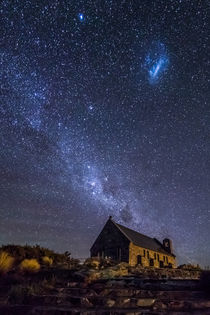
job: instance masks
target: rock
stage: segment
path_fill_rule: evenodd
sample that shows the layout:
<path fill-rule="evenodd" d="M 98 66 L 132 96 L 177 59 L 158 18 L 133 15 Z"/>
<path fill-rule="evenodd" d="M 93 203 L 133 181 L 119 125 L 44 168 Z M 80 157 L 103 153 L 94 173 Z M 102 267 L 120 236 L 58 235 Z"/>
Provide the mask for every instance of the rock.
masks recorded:
<path fill-rule="evenodd" d="M 125 288 L 121 288 L 116 290 L 112 293 L 116 296 L 121 297 L 131 297 L 133 296 L 135 291 L 132 289 Z"/>
<path fill-rule="evenodd" d="M 67 287 L 75 287 L 79 284 L 76 282 L 68 282 L 67 285 Z"/>
<path fill-rule="evenodd" d="M 71 303 L 72 305 L 77 307 L 81 306 L 82 300 L 80 297 L 68 296 L 66 297 L 66 301 Z"/>
<path fill-rule="evenodd" d="M 101 277 L 105 279 L 111 279 L 116 277 L 120 277 L 127 276 L 128 274 L 129 265 L 126 263 L 120 263 L 120 264 L 113 266 L 107 268 L 102 270 L 101 273 Z"/>
<path fill-rule="evenodd" d="M 104 296 L 108 296 L 110 294 L 111 290 L 107 288 L 103 289 L 102 290 L 99 294 L 99 295 L 103 297 Z"/>
<path fill-rule="evenodd" d="M 155 299 L 147 298 L 149 299 L 138 299 L 137 302 L 137 306 L 142 307 L 149 307 L 153 306 L 154 302 L 155 304 Z"/>
<path fill-rule="evenodd" d="M 153 310 L 162 310 L 160 311 L 165 310 L 167 309 L 167 304 L 161 301 L 155 301 L 153 308 Z"/>
<path fill-rule="evenodd" d="M 84 297 L 85 298 L 81 298 L 81 306 L 86 307 L 93 307 L 93 305 L 89 300 L 88 298 Z"/>
<path fill-rule="evenodd" d="M 194 302 L 193 300 L 191 308 L 192 307 L 194 309 L 201 309 L 210 308 L 210 300 L 205 300 L 207 301 L 199 300 L 201 301 Z"/>
<path fill-rule="evenodd" d="M 75 272 L 73 276 L 74 280 L 73 282 L 78 282 L 79 281 L 84 282 L 87 276 L 87 275 L 83 273 L 85 272 L 80 271 L 76 271 L 78 272 Z"/>
<path fill-rule="evenodd" d="M 87 283 L 91 284 L 90 283 L 95 281 L 101 278 L 101 273 L 99 272 L 93 271 L 91 270 L 87 276 L 86 279 L 86 283 Z"/>
<path fill-rule="evenodd" d="M 186 301 L 181 300 L 177 301 L 179 300 L 175 301 L 170 301 L 168 305 L 169 309 L 172 310 L 183 310 L 188 309 L 190 308 L 188 303 L 188 306 L 186 302 Z"/>
<path fill-rule="evenodd" d="M 114 306 L 121 307 L 129 307 L 131 303 L 131 299 L 129 298 L 123 298 L 125 299 L 121 299 L 115 304 L 118 304 Z"/>
<path fill-rule="evenodd" d="M 106 302 L 106 306 L 111 307 L 113 307 L 115 304 L 115 300 L 111 299 L 108 299 Z"/>

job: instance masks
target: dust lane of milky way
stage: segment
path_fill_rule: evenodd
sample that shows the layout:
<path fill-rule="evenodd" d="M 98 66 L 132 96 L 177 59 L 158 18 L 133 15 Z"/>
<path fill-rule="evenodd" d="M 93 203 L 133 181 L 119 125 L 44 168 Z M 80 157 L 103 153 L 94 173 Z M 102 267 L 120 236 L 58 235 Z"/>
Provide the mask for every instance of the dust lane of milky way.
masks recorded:
<path fill-rule="evenodd" d="M 209 134 L 210 128 L 209 85 L 210 81 L 208 68 L 209 64 L 208 47 L 209 39 L 208 11 L 209 1 L 168 0 L 148 1 L 51 1 L 2 0 L 0 4 L 0 88 L 0 144 L 0 243 L 39 244 L 60 251 L 70 250 L 75 257 L 86 257 L 89 253 L 89 248 L 110 214 L 118 222 L 143 233 L 161 240 L 166 236 L 172 239 L 180 263 L 189 262 L 210 265 L 209 229 L 210 225 Z"/>

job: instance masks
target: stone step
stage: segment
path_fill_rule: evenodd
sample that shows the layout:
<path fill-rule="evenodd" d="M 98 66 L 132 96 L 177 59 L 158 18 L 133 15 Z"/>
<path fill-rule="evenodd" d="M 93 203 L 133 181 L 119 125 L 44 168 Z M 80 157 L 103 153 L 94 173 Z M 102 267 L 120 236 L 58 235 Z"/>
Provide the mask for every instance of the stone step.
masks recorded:
<path fill-rule="evenodd" d="M 145 298 L 121 297 L 103 297 L 99 296 L 91 297 L 82 297 L 63 295 L 64 296 L 45 295 L 40 296 L 34 296 L 28 297 L 25 303 L 28 305 L 38 305 L 47 306 L 66 304 L 70 307 L 87 308 L 99 308 L 97 307 L 113 309 L 111 308 L 119 307 L 123 309 L 127 309 L 139 307 L 140 308 L 156 308 L 157 310 L 162 309 L 178 310 L 182 309 L 210 309 L 210 299 L 194 299 L 196 298 L 188 299 L 176 299 L 167 297 L 163 299 Z"/>
<path fill-rule="evenodd" d="M 135 289 L 152 290 L 167 290 L 171 291 L 172 290 L 174 291 L 179 290 L 177 291 L 184 290 L 189 290 L 189 288 L 192 290 L 199 290 L 200 288 L 200 284 L 199 280 L 183 280 L 179 279 L 175 280 L 161 280 L 151 279 L 131 278 L 127 279 L 115 278 L 117 279 L 109 280 L 106 282 L 102 281 L 98 281 L 91 284 L 89 287 L 95 290 L 96 292 L 101 290 L 105 287 L 107 288 L 112 287 L 127 288 L 131 289 L 131 288 Z"/>
<path fill-rule="evenodd" d="M 168 298 L 173 297 L 174 299 L 179 298 L 183 299 L 183 298 L 187 299 L 192 298 L 200 298 L 205 296 L 205 293 L 202 291 L 159 291 L 141 290 L 137 289 L 109 288 L 105 288 L 100 292 L 98 292 L 98 294 L 93 290 L 89 289 L 73 288 L 62 288 L 57 291 L 59 295 L 69 295 L 86 297 L 103 296 L 125 297 L 129 297 L 148 298 Z"/>
<path fill-rule="evenodd" d="M 110 315 L 120 314 L 135 315 L 210 315 L 210 309 L 200 310 L 202 309 L 197 309 L 193 310 L 193 309 L 183 311 L 177 310 L 170 310 L 168 309 L 164 311 L 162 309 L 161 311 L 157 310 L 152 310 L 147 308 L 143 309 L 136 308 L 124 309 L 117 307 L 112 309 L 100 307 L 101 308 L 94 308 L 90 309 L 82 308 L 69 307 L 69 305 L 61 305 L 56 307 L 52 306 L 31 306 L 27 307 L 23 306 L 17 306 L 0 308 L 0 314 L 3 315 L 62 315 L 77 314 L 90 315 Z"/>
<path fill-rule="evenodd" d="M 12 306 L 8 305 L 0 305 L 0 314 L 3 315 L 22 315 L 33 314 L 30 312 L 34 309 L 33 308 L 32 306 L 24 305 L 16 305 Z"/>
<path fill-rule="evenodd" d="M 53 291 L 58 293 L 56 294 L 63 294 L 81 296 L 94 296 L 98 295 L 93 289 L 85 288 L 78 288 L 76 287 L 72 288 L 68 288 L 65 287 L 61 288 L 57 288 L 59 289 L 55 288 Z"/>

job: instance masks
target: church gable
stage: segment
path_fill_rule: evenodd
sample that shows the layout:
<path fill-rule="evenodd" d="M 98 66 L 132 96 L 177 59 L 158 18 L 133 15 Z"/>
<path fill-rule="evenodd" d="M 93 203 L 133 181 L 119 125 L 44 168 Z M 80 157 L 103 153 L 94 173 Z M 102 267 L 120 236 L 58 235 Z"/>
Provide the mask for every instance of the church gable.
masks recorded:
<path fill-rule="evenodd" d="M 100 257 L 104 258 L 106 257 L 110 257 L 115 260 L 120 260 L 125 259 L 122 261 L 127 261 L 128 263 L 129 256 L 128 258 L 129 252 L 129 244 L 130 242 L 127 238 L 116 226 L 110 218 L 107 222 L 94 243 L 92 246 L 90 250 L 92 258 L 93 257 Z"/>

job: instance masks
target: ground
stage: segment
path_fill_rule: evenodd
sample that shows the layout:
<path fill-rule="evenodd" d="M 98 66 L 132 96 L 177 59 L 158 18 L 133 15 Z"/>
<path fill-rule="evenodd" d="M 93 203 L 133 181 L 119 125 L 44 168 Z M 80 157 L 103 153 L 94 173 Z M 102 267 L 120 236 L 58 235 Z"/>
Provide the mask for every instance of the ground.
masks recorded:
<path fill-rule="evenodd" d="M 21 314 L 40 314 L 44 315 L 59 314 L 160 314 L 187 314 L 206 315 L 210 314 L 210 276 L 209 272 L 192 270 L 170 269 L 133 268 L 123 263 L 113 266 L 101 266 L 90 261 L 85 265 L 72 269 L 65 269 L 51 268 L 45 269 L 33 274 L 19 274 L 11 272 L 4 276 L 0 276 L 0 314 L 16 315 Z"/>

